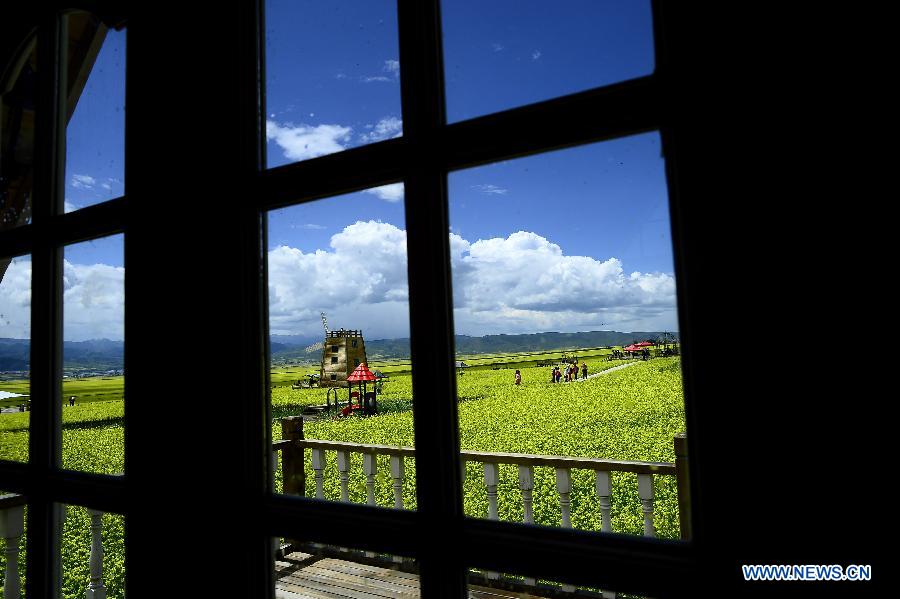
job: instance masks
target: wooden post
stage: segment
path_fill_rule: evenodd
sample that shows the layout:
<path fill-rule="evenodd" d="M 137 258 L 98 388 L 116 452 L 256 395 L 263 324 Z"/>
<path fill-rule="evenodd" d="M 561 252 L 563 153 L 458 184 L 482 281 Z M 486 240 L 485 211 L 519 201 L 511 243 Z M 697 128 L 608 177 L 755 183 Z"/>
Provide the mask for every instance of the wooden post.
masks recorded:
<path fill-rule="evenodd" d="M 0 510 L 0 537 L 4 538 L 6 545 L 5 550 L 6 558 L 5 579 L 3 593 L 3 599 L 19 599 L 21 595 L 21 583 L 18 570 L 18 559 L 21 539 L 24 532 L 24 506 L 19 505 Z"/>
<path fill-rule="evenodd" d="M 689 464 L 688 459 L 686 433 L 677 433 L 674 438 L 675 463 L 678 498 L 679 518 L 681 537 L 684 540 L 690 540 L 691 536 L 691 501 L 689 481 Z"/>
<path fill-rule="evenodd" d="M 300 447 L 296 447 L 293 443 L 282 448 L 282 461 L 283 493 L 287 495 L 294 495 L 305 496 L 305 483 L 304 450 Z M 292 441 L 304 440 L 303 416 L 289 416 L 281 419 L 282 431 L 282 439 Z"/>

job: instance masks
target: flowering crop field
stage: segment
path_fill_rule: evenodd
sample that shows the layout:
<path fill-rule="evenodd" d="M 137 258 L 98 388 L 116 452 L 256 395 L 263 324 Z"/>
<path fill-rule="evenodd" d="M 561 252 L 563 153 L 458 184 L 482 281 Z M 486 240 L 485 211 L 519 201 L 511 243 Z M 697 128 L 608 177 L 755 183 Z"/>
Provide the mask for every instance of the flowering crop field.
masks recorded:
<path fill-rule="evenodd" d="M 666 358 L 637 363 L 622 370 L 574 384 L 551 384 L 547 368 L 523 369 L 523 385 L 515 387 L 510 370 L 470 372 L 459 378 L 458 387 L 461 449 L 664 462 L 674 462 L 673 436 L 684 431 L 684 404 L 679 358 Z M 405 410 L 368 418 L 314 421 L 305 423 L 305 438 L 414 447 L 412 412 Z M 643 534 L 643 522 L 635 474 L 612 473 L 612 525 L 615 532 Z M 600 531 L 599 502 L 595 494 L 592 471 L 572 471 L 572 524 L 577 529 Z M 655 520 L 658 537 L 679 538 L 676 485 L 673 477 L 659 476 L 655 478 Z M 561 516 L 552 468 L 535 468 L 534 512 L 536 524 L 559 527 Z M 501 464 L 498 488 L 499 519 L 519 523 L 523 516 L 516 466 Z M 468 516 L 487 517 L 487 500 L 480 463 L 468 463 L 465 485 L 464 510 Z M 380 455 L 376 480 L 376 502 L 386 508 L 394 505 L 388 458 Z M 351 454 L 350 499 L 363 504 L 367 499 L 361 454 Z M 324 476 L 326 499 L 339 499 L 339 479 L 334 454 L 330 454 Z M 404 496 L 407 506 L 415 510 L 415 460 L 406 458 Z M 385 384 L 385 396 L 390 385 L 395 402 L 412 393 L 409 377 L 398 377 Z M 306 452 L 307 496 L 315 494 L 310 454 Z M 273 422 L 273 438 L 280 439 L 280 426 Z M 605 369 L 618 364 L 602 363 Z"/>
<path fill-rule="evenodd" d="M 679 358 L 657 358 L 574 384 L 551 384 L 549 368 L 522 368 L 523 385 L 513 385 L 513 370 L 471 370 L 458 377 L 460 444 L 462 449 L 648 461 L 674 462 L 673 435 L 685 430 L 681 372 Z M 63 409 L 64 467 L 112 474 L 124 470 L 122 401 L 84 403 Z M 305 422 L 306 438 L 377 444 L 414 446 L 411 375 L 390 375 L 379 398 L 380 416 L 366 418 L 328 419 Z M 84 509 L 69 507 L 63 534 L 64 598 L 81 599 L 88 584 L 89 518 Z M 634 474 L 612 473 L 612 530 L 623 533 L 642 535 L 643 522 Z M 124 597 L 124 522 L 121 516 L 105 515 L 104 520 L 104 578 L 110 598 Z M 572 527 L 589 531 L 600 530 L 600 512 L 591 471 L 572 470 Z M 281 439 L 280 417 L 300 413 L 304 406 L 324 403 L 324 389 L 291 390 L 289 384 L 271 389 L 273 440 Z M 679 538 L 676 489 L 673 477 L 657 476 L 655 480 L 655 520 L 658 537 Z M 534 513 L 536 524 L 559 527 L 561 516 L 552 468 L 535 468 Z M 27 413 L 0 415 L 0 455 L 5 459 L 27 459 Z M 499 518 L 504 521 L 521 522 L 523 515 L 516 467 L 501 464 L 498 488 Z M 468 463 L 464 488 L 464 511 L 470 517 L 487 517 L 487 501 L 481 464 Z M 388 458 L 380 456 L 376 486 L 376 502 L 386 508 L 394 505 Z M 350 498 L 353 502 L 366 503 L 366 490 L 360 454 L 351 454 Z M 324 478 L 326 499 L 339 499 L 339 477 L 334 454 L 330 452 Z M 415 509 L 415 459 L 406 459 L 404 496 L 408 509 Z M 589 359 L 589 374 L 623 364 Z M 315 493 L 309 452 L 306 452 L 307 496 Z M 0 539 L 0 588 L 5 563 Z M 280 469 L 275 481 L 277 491 L 281 489 Z M 24 579 L 24 542 L 20 562 Z"/>

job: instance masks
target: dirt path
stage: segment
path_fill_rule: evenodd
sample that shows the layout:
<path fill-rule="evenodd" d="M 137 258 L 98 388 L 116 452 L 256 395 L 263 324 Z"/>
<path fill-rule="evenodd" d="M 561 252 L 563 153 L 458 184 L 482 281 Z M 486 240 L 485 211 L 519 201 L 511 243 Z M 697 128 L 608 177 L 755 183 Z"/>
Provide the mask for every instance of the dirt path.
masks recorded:
<path fill-rule="evenodd" d="M 583 378 L 579 378 L 568 382 L 581 382 L 585 380 L 590 379 L 597 377 L 619 370 L 632 366 L 642 362 L 643 361 L 634 361 L 603 370 L 603 371 L 588 375 L 587 379 Z M 561 379 L 561 383 L 567 383 L 567 382 Z"/>

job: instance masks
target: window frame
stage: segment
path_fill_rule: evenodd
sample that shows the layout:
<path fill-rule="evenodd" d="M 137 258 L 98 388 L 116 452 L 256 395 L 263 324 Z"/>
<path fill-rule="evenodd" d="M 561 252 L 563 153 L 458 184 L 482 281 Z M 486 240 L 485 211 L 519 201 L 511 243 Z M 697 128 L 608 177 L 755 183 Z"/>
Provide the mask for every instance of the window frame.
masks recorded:
<path fill-rule="evenodd" d="M 693 540 L 673 541 L 466 519 L 462 509 L 450 263 L 447 174 L 451 171 L 658 129 L 666 158 L 682 345 L 689 455 L 696 451 L 692 352 L 687 314 L 689 302 L 673 134 L 675 119 L 664 101 L 676 95 L 666 40 L 676 19 L 662 0 L 652 1 L 656 69 L 652 75 L 446 125 L 439 0 L 397 0 L 404 136 L 301 162 L 265 170 L 264 1 L 248 0 L 226 14 L 207 14 L 199 7 L 177 9 L 205 19 L 202 31 L 235 30 L 237 43 L 220 51 L 226 66 L 214 65 L 192 85 L 187 75 L 175 79 L 206 99 L 214 97 L 201 86 L 218 75 L 240 85 L 217 114 L 239 116 L 227 129 L 237 151 L 221 161 L 237 167 L 237 187 L 245 201 L 214 217 L 238 233 L 233 265 L 211 268 L 210 275 L 230 275 L 238 296 L 224 301 L 245 315 L 228 330 L 241 340 L 233 360 L 242 366 L 228 415 L 210 416 L 211 427 L 235 425 L 239 434 L 222 451 L 224 463 L 207 468 L 212 476 L 234 471 L 238 491 L 225 499 L 201 490 L 176 487 L 177 505 L 142 506 L 149 489 L 164 480 L 146 453 L 157 431 L 143 418 L 152 413 L 137 400 L 149 394 L 134 382 L 151 370 L 141 360 L 151 356 L 149 302 L 126 305 L 126 393 L 131 401 L 126 408 L 126 475 L 115 477 L 62 470 L 60 433 L 62 354 L 62 246 L 125 231 L 126 294 L 141 298 L 153 278 L 147 257 L 153 237 L 167 221 L 147 207 L 155 188 L 145 164 L 153 155 L 140 145 L 155 140 L 146 119 L 160 109 L 174 124 L 162 124 L 163 133 L 179 126 L 177 102 L 154 107 L 152 76 L 140 74 L 156 60 L 174 68 L 181 50 L 162 48 L 152 34 L 169 24 L 169 16 L 152 3 L 134 3 L 129 23 L 126 135 L 126 196 L 64 215 L 63 204 L 65 125 L 58 82 L 65 60 L 60 36 L 62 3 L 23 11 L 22 21 L 37 24 L 40 101 L 37 126 L 32 224 L 0 233 L 0 255 L 32 254 L 32 390 L 32 404 L 29 463 L 0 462 L 4 487 L 29 497 L 27 596 L 39 599 L 57 596 L 58 562 L 52 560 L 58 527 L 53 502 L 85 506 L 126 515 L 127 594 L 137 597 L 152 587 L 157 574 L 149 564 L 154 551 L 172 548 L 152 527 L 168 520 L 189 536 L 215 532 L 207 508 L 217 500 L 216 513 L 245 514 L 233 533 L 243 545 L 233 561 L 246 576 L 231 589 L 232 596 L 274 596 L 271 536 L 304 537 L 320 542 L 416 557 L 423 597 L 465 597 L 467 568 L 474 567 L 656 595 L 683 594 L 693 587 L 705 522 L 699 503 L 697 469 L 691 472 Z M 431 399 L 415 406 L 417 511 L 407 512 L 274 495 L 268 475 L 271 457 L 265 248 L 267 211 L 400 181 L 404 182 L 409 275 L 411 357 L 416 366 L 412 392 Z M 199 256 L 213 233 L 188 234 L 204 214 L 203 206 L 186 208 L 187 225 L 176 225 L 173 236 L 189 256 Z M 188 427 L 175 423 L 171 435 L 185 447 L 195 441 Z M 192 472 L 169 461 L 173 481 L 189 481 Z M 116 3 L 83 1 L 79 8 L 103 13 Z M 218 38 L 210 32 L 184 44 L 192 50 Z M 162 307 L 195 306 L 188 301 L 162 300 Z M 180 283 L 195 273 L 187 265 L 175 277 Z M 188 407 L 188 416 L 206 416 L 198 408 Z M 223 191 L 225 183 L 213 180 L 208 187 Z M 177 257 L 177 249 L 163 249 L 163 257 Z M 205 189 L 198 183 L 185 194 Z M 198 169 L 218 164 L 208 159 Z"/>

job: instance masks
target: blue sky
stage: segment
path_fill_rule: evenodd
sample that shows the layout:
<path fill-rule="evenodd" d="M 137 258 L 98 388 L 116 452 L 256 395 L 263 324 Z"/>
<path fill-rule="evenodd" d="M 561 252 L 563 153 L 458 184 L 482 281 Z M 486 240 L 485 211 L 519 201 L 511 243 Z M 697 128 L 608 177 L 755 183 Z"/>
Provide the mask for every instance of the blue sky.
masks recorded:
<path fill-rule="evenodd" d="M 456 332 L 470 335 L 543 331 L 676 329 L 673 265 L 666 187 L 658 133 L 650 133 L 451 173 L 448 177 Z M 266 139 L 269 168 L 403 135 L 396 2 L 390 1 L 327 2 L 266 0 Z M 448 120 L 452 122 L 649 74 L 654 69 L 650 2 L 573 1 L 565 3 L 454 0 L 443 7 L 444 52 Z M 408 313 L 403 185 L 396 184 L 273 212 L 269 221 L 270 309 L 272 333 L 318 335 L 318 311 L 326 310 L 333 325 L 367 329 L 369 338 L 408 336 Z M 66 207 L 70 211 L 124 194 L 124 61 L 127 33 L 110 31 L 67 130 Z M 65 256 L 72 286 L 68 289 L 66 338 L 121 337 L 121 320 L 122 236 L 67 247 Z M 8 316 L 10 298 L 23 296 L 13 289 L 14 272 L 0 286 L 0 306 Z M 16 269 L 30 268 L 27 260 L 18 260 Z M 86 306 L 77 323 L 75 305 Z"/>
<path fill-rule="evenodd" d="M 449 182 L 456 332 L 471 335 L 562 330 L 676 328 L 673 265 L 666 185 L 658 135 L 651 133 L 450 173 Z M 649 74 L 654 69 L 650 2 L 504 2 L 445 2 L 443 20 L 448 122 L 461 120 Z M 395 2 L 326 3 L 267 0 L 267 165 L 273 167 L 403 135 Z M 405 243 L 402 181 L 376 189 L 274 211 L 269 218 L 270 312 L 272 333 L 317 335 L 319 310 L 327 311 L 332 325 L 366 329 L 370 338 L 408 335 L 407 285 Z"/>

